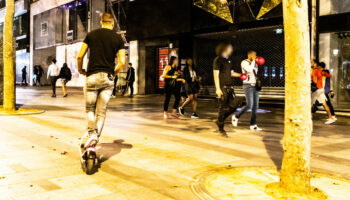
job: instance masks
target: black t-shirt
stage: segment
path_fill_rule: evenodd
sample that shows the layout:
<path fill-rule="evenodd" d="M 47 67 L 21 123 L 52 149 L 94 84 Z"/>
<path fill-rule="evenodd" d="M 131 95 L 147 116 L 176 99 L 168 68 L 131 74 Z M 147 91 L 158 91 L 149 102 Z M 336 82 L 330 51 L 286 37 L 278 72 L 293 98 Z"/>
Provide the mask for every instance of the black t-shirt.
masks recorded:
<path fill-rule="evenodd" d="M 232 60 L 230 58 L 226 58 L 219 56 L 218 56 L 214 59 L 213 68 L 214 70 L 218 70 L 220 71 L 219 73 L 220 87 L 222 88 L 225 86 L 233 86 L 233 79 L 231 75 L 231 71 L 234 71 L 233 64 Z"/>
<path fill-rule="evenodd" d="M 87 72 L 87 76 L 96 73 L 101 72 L 105 72 L 110 74 L 114 74 L 115 63 L 115 59 L 118 51 L 124 48 L 124 43 L 120 35 L 119 35 L 114 31 L 109 29 L 101 28 L 88 33 L 84 41 L 88 46 L 90 50 L 89 61 Z"/>

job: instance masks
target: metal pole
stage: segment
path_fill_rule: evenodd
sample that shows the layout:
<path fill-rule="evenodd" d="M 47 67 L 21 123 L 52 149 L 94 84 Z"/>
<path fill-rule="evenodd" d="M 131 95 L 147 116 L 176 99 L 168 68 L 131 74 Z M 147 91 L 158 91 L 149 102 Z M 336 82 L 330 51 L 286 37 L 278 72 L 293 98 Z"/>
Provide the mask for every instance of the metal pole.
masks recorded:
<path fill-rule="evenodd" d="M 112 14 L 114 19 L 116 23 L 116 28 L 119 33 L 121 31 L 120 27 L 119 22 L 114 12 L 113 7 L 111 0 L 107 0 L 108 5 L 110 9 L 111 14 Z M 125 38 L 125 33 L 120 33 L 122 38 L 125 43 L 127 43 L 126 36 Z"/>
<path fill-rule="evenodd" d="M 317 0 L 312 0 L 312 8 L 311 25 L 311 59 L 316 59 L 316 30 L 317 32 L 316 21 L 317 11 L 316 6 Z"/>
<path fill-rule="evenodd" d="M 91 19 L 91 6 L 92 0 L 88 0 L 87 3 L 87 9 L 88 13 L 87 11 L 88 15 L 87 13 L 88 17 L 87 15 L 88 21 L 88 32 L 92 31 L 91 30 L 91 25 L 92 27 L 91 22 L 92 24 Z"/>

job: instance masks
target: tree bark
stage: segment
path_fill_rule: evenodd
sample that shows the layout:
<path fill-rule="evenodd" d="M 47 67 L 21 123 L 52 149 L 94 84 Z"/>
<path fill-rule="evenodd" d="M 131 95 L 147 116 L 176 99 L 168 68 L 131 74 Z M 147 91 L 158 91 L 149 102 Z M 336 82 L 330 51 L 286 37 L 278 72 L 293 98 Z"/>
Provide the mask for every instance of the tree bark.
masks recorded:
<path fill-rule="evenodd" d="M 3 47 L 4 69 L 4 110 L 7 112 L 14 112 L 15 110 L 15 73 L 14 69 L 13 50 L 13 28 L 14 6 L 14 0 L 6 0 L 6 9 L 4 26 L 3 37 Z"/>
<path fill-rule="evenodd" d="M 289 192 L 306 193 L 311 193 L 310 178 L 310 165 L 311 135 L 312 131 L 310 87 L 311 80 L 310 76 L 310 41 L 308 15 L 308 4 L 307 0 L 283 0 L 283 14 L 285 34 L 285 61 L 286 65 L 285 70 L 286 74 L 285 85 L 285 120 L 283 144 L 284 153 L 283 157 L 282 166 L 280 173 L 280 186 Z"/>

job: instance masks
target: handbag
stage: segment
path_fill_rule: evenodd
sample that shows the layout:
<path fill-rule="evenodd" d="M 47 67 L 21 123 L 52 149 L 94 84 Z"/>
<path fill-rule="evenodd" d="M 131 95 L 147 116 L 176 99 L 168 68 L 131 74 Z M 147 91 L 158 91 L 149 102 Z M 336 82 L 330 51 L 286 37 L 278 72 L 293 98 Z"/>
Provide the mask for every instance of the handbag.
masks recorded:
<path fill-rule="evenodd" d="M 255 86 L 257 91 L 261 91 L 262 87 L 262 83 L 258 76 L 257 77 L 257 72 L 256 74 L 255 70 L 253 70 L 256 80 L 256 82 Z"/>

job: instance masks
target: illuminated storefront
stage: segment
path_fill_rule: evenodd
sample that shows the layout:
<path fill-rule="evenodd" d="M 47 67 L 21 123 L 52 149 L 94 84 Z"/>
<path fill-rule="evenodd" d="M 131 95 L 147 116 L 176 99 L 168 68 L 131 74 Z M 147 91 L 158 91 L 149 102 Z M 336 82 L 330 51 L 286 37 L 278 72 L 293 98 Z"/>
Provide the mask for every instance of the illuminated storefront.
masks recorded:
<path fill-rule="evenodd" d="M 350 1 L 334 0 L 320 0 L 318 24 L 319 33 L 318 38 L 319 60 L 326 63 L 327 67 L 333 74 L 332 83 L 335 94 L 333 102 L 338 109 L 350 109 Z"/>

